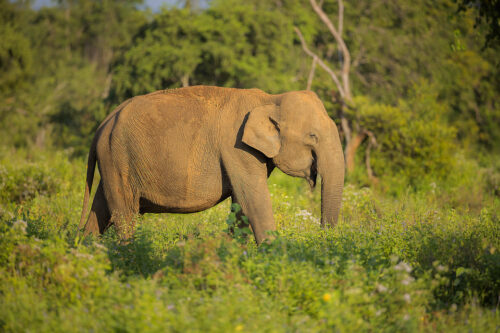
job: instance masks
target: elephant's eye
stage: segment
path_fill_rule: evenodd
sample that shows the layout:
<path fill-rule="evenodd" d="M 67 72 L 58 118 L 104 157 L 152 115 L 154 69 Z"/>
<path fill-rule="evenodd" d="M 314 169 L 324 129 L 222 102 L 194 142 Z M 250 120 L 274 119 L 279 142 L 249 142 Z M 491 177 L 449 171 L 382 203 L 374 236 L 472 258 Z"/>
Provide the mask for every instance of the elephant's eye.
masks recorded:
<path fill-rule="evenodd" d="M 318 142 L 318 136 L 315 134 L 311 132 L 309 133 L 308 133 L 307 137 L 307 141 L 311 144 L 317 144 Z"/>

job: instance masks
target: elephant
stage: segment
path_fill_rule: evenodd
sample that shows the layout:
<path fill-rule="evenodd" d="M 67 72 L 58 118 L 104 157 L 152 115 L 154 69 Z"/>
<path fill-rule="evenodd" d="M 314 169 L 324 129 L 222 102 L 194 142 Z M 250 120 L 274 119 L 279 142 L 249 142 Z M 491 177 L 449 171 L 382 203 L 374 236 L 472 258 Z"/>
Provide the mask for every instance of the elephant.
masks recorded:
<path fill-rule="evenodd" d="M 121 240 L 128 241 L 133 234 L 134 215 L 148 213 L 194 213 L 210 208 L 229 197 L 241 206 L 241 211 L 248 219 L 257 245 L 271 237 L 276 228 L 267 180 L 275 166 L 288 175 L 306 179 L 313 189 L 316 184 L 317 174 L 321 175 L 321 223 L 322 227 L 336 225 L 340 209 L 344 182 L 344 156 L 337 128 L 316 94 L 310 91 L 295 91 L 272 95 L 258 89 L 243 89 L 208 86 L 192 86 L 183 88 L 162 90 L 128 99 L 111 112 L 98 127 L 90 148 L 82 213 L 79 228 L 83 235 L 103 233 L 110 225 L 114 225 Z M 87 220 L 85 220 L 96 164 L 101 176 Z"/>

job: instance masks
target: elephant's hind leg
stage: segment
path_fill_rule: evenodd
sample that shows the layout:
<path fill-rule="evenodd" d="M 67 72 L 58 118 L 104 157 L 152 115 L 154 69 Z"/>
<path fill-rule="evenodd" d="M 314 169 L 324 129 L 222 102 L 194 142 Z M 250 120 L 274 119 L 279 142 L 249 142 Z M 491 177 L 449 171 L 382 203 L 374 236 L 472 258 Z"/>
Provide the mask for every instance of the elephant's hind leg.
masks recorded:
<path fill-rule="evenodd" d="M 101 181 L 98 186 L 92 205 L 91 210 L 84 229 L 84 237 L 90 234 L 96 235 L 103 234 L 109 225 L 111 216 L 108 207 L 104 193 L 103 186 Z"/>
<path fill-rule="evenodd" d="M 108 183 L 104 183 L 104 187 L 110 214 L 111 214 L 110 223 L 114 224 L 118 235 L 122 240 L 127 241 L 131 238 L 134 232 L 134 217 L 139 214 L 139 203 L 138 196 L 134 195 L 133 191 L 127 180 L 116 172 L 115 171 L 112 175 L 108 174 Z"/>

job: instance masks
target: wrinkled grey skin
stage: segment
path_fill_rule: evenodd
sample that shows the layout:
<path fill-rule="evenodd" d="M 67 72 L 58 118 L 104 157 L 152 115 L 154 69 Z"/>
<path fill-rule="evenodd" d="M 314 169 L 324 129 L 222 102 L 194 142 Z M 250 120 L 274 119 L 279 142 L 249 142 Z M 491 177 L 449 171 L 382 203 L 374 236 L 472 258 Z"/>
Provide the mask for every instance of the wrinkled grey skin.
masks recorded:
<path fill-rule="evenodd" d="M 103 122 L 98 129 L 90 149 L 84 202 L 80 226 L 85 235 L 102 233 L 113 223 L 120 237 L 125 240 L 131 237 L 133 218 L 135 214 L 168 212 L 183 213 L 198 212 L 213 206 L 230 196 L 241 205 L 243 214 L 248 216 L 257 244 L 269 237 L 268 232 L 276 229 L 266 180 L 275 166 L 288 175 L 305 178 L 314 187 L 318 172 L 322 179 L 321 224 L 334 226 L 338 218 L 344 180 L 344 159 L 336 125 L 328 116 L 322 103 L 314 93 L 307 91 L 290 92 L 273 96 L 257 89 L 248 90 L 202 86 L 162 91 L 132 98 L 117 107 Z M 101 176 L 89 217 L 85 219 L 96 163 L 97 162 Z"/>

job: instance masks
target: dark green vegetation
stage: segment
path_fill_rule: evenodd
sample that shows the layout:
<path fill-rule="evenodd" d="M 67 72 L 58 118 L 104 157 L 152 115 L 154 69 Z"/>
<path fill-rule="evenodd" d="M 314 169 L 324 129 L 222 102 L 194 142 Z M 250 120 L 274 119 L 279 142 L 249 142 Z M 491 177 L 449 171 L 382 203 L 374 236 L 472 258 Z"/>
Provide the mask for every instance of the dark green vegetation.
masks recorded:
<path fill-rule="evenodd" d="M 120 245 L 112 228 L 101 239 L 75 239 L 82 201 L 86 154 L 96 126 L 113 107 L 128 97 L 158 89 L 203 84 L 248 88 L 258 87 L 270 92 L 305 89 L 312 64 L 294 32 L 294 25 L 301 30 L 310 48 L 335 70 L 342 60 L 336 43 L 306 1 L 212 1 L 205 10 L 189 1 L 186 9 L 169 8 L 153 14 L 136 9 L 137 1 L 58 1 L 56 6 L 35 11 L 23 2 L 0 1 L 0 331 L 187 331 L 437 331 L 496 331 L 500 324 L 499 304 L 500 288 L 500 47 L 488 15 L 468 6 L 469 1 L 360 1 L 345 3 L 343 35 L 352 57 L 350 76 L 353 99 L 344 112 L 354 131 L 362 127 L 374 135 L 376 146 L 367 136 L 355 152 L 355 168 L 347 175 L 340 224 L 333 230 L 319 228 L 319 189 L 311 193 L 306 184 L 275 171 L 269 181 L 278 228 L 277 241 L 258 247 L 240 231 L 231 236 L 224 231 L 237 222 L 227 202 L 205 212 L 191 215 L 149 215 L 139 218 L 135 239 L 127 245 Z M 318 65 L 311 85 L 339 125 L 340 110 L 334 83 Z M 337 1 L 324 1 L 323 9 L 337 25 Z"/>
<path fill-rule="evenodd" d="M 225 234 L 226 220 L 235 223 L 227 202 L 202 213 L 191 215 L 150 215 L 140 218 L 134 242 L 121 246 L 113 229 L 100 240 L 86 240 L 80 245 L 75 245 L 75 235 L 82 200 L 81 177 L 85 169 L 83 161 L 69 161 L 64 153 L 29 156 L 21 155 L 4 157 L 1 176 L 3 209 L 0 233 L 0 324 L 3 331 L 73 331 L 93 329 L 97 331 L 163 331 L 167 329 L 178 331 L 298 331 L 335 329 L 340 331 L 419 330 L 436 331 L 496 331 L 500 320 L 497 309 L 500 269 L 500 250 L 499 203 L 470 201 L 461 186 L 473 186 L 459 181 L 448 190 L 440 186 L 416 193 L 407 192 L 396 198 L 383 196 L 371 189 L 348 184 L 345 189 L 341 221 L 335 229 L 322 230 L 319 225 L 319 190 L 311 193 L 303 182 L 275 172 L 269 181 L 279 233 L 277 240 L 257 248 L 252 239 L 247 242 L 242 234 L 234 238 Z M 478 166 L 461 161 L 469 179 L 473 179 Z M 24 186 L 18 186 L 18 179 L 24 179 Z"/>

